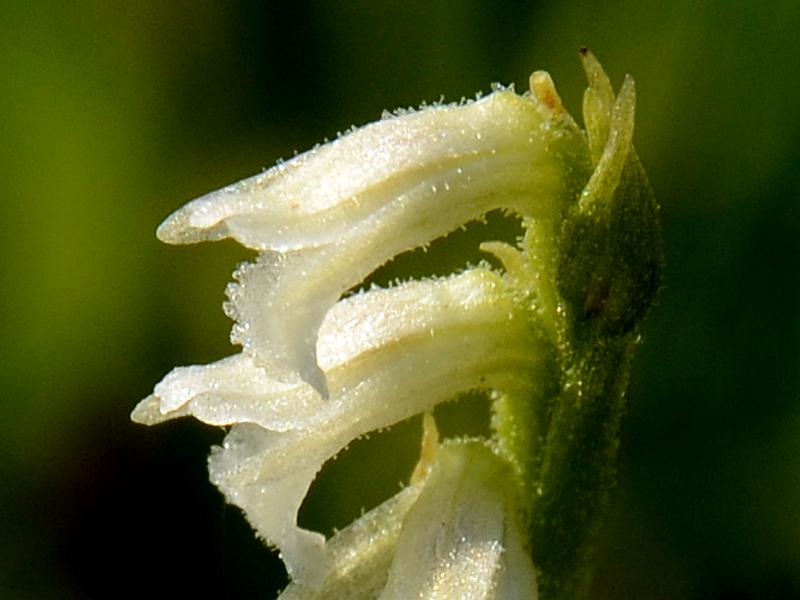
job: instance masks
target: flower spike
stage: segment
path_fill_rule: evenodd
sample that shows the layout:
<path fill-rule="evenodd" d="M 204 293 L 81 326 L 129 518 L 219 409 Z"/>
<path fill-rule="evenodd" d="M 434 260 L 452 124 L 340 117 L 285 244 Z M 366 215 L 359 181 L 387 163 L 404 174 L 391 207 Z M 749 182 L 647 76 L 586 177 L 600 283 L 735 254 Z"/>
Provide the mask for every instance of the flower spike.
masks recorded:
<path fill-rule="evenodd" d="M 633 80 L 627 76 L 618 94 L 591 52 L 581 52 L 589 84 L 583 100 L 585 131 L 568 115 L 548 73 L 536 71 L 525 95 L 501 88 L 481 100 L 390 115 L 262 173 L 196 200 L 172 214 L 157 230 L 160 240 L 178 244 L 232 238 L 257 252 L 256 259 L 237 268 L 224 309 L 234 321 L 231 338 L 243 351 L 209 365 L 175 368 L 133 409 L 132 420 L 149 425 L 186 415 L 231 430 L 208 459 L 210 478 L 230 503 L 240 507 L 260 537 L 278 549 L 292 581 L 282 599 L 531 598 L 562 600 L 580 598 L 590 574 L 590 550 L 613 484 L 619 424 L 632 352 L 640 338 L 639 326 L 659 287 L 661 266 L 658 208 L 633 145 L 635 94 Z M 353 440 L 424 412 L 422 455 L 407 487 L 329 539 L 298 524 L 298 511 L 318 471 Z M 502 269 L 483 264 L 449 276 L 402 283 L 343 296 L 395 255 L 424 245 L 499 207 L 520 217 L 526 233 L 516 246 L 488 239 L 479 248 L 499 259 Z M 432 410 L 472 389 L 489 393 L 492 434 L 485 438 L 439 440 Z"/>
<path fill-rule="evenodd" d="M 556 150 L 565 140 L 580 139 L 582 134 L 564 111 L 536 95 L 520 96 L 506 89 L 466 104 L 427 107 L 411 113 L 384 118 L 256 176 L 195 200 L 171 215 L 158 229 L 159 238 L 170 243 L 187 243 L 231 237 L 249 247 L 263 252 L 257 261 L 237 271 L 238 282 L 229 288 L 228 314 L 236 321 L 231 336 L 271 377 L 283 381 L 305 380 L 326 398 L 329 392 L 316 352 L 318 330 L 327 311 L 347 291 L 392 257 L 431 241 L 492 210 L 504 207 L 524 217 L 548 219 L 558 215 L 565 198 L 565 176 L 570 166 L 560 163 Z"/>

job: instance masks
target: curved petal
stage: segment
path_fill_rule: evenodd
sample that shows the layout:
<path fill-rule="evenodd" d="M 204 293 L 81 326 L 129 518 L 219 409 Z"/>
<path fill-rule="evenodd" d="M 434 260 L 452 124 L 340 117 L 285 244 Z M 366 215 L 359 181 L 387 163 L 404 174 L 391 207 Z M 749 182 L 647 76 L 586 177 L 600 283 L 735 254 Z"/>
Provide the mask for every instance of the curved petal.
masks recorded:
<path fill-rule="evenodd" d="M 530 385 L 531 375 L 541 368 L 541 356 L 534 351 L 544 336 L 527 318 L 527 309 L 519 307 L 501 276 L 487 269 L 475 269 L 449 278 L 409 283 L 387 290 L 373 290 L 338 303 L 322 331 L 320 358 L 330 378 L 333 393 L 329 401 L 319 400 L 302 382 L 278 395 L 266 384 L 261 395 L 244 404 L 237 389 L 226 389 L 227 382 L 214 379 L 231 367 L 242 368 L 247 365 L 246 358 L 210 365 L 208 376 L 200 382 L 197 370 L 178 372 L 193 378 L 185 387 L 196 386 L 190 393 L 170 380 L 161 385 L 166 409 L 176 415 L 190 413 L 200 418 L 228 414 L 245 422 L 234 426 L 222 446 L 214 451 L 209 462 L 212 481 L 223 491 L 229 501 L 241 507 L 261 536 L 278 546 L 294 579 L 309 585 L 319 581 L 325 571 L 322 537 L 296 526 L 296 513 L 319 468 L 352 440 L 368 432 L 394 424 L 471 389 L 517 390 L 520 385 Z M 272 418 L 286 430 L 269 431 L 252 423 L 270 426 Z M 236 375 L 250 384 L 264 375 Z M 294 399 L 298 399 L 295 422 L 288 421 Z M 145 399 L 151 412 L 153 399 Z"/>
<path fill-rule="evenodd" d="M 271 377 L 285 381 L 305 380 L 327 398 L 328 383 L 316 357 L 317 333 L 326 313 L 342 294 L 392 257 L 433 240 L 494 209 L 507 208 L 526 217 L 545 218 L 558 214 L 565 194 L 564 140 L 576 140 L 572 151 L 586 148 L 582 135 L 567 113 L 536 95 L 521 96 L 504 89 L 477 101 L 459 105 L 432 107 L 375 122 L 261 174 L 194 201 L 172 215 L 159 227 L 159 237 L 166 242 L 185 243 L 230 237 L 263 252 L 254 263 L 239 269 L 229 291 L 228 314 L 236 321 L 231 336 Z"/>
<path fill-rule="evenodd" d="M 184 416 L 193 416 L 210 425 L 224 426 L 242 422 L 254 423 L 275 431 L 283 431 L 296 427 L 312 413 L 320 410 L 325 402 L 304 383 L 287 384 L 267 377 L 264 371 L 255 365 L 250 357 L 244 354 L 238 354 L 207 365 L 175 368 L 156 386 L 153 393 L 138 404 L 131 416 L 134 421 L 149 425 Z"/>
<path fill-rule="evenodd" d="M 272 379 L 244 353 L 208 365 L 175 368 L 157 385 L 153 394 L 138 404 L 131 417 L 136 421 L 149 425 L 190 414 L 206 423 L 219 426 L 241 423 L 253 423 L 274 431 L 307 430 L 335 420 L 349 411 L 369 412 L 383 405 L 394 422 L 416 412 L 395 413 L 402 406 L 378 394 L 370 399 L 368 390 L 388 386 L 390 382 L 403 382 L 403 391 L 419 385 L 413 380 L 435 378 L 439 370 L 453 368 L 440 360 L 442 351 L 459 357 L 458 370 L 473 373 L 467 377 L 468 385 L 494 387 L 505 383 L 502 374 L 496 380 L 480 379 L 490 364 L 515 365 L 526 368 L 539 359 L 524 350 L 525 344 L 538 343 L 536 336 L 541 334 L 529 324 L 502 277 L 487 269 L 479 268 L 446 278 L 410 282 L 387 289 L 375 289 L 355 295 L 338 303 L 329 313 L 320 331 L 320 360 L 332 383 L 333 396 L 324 401 L 306 384 L 300 381 L 289 384 Z M 481 358 L 491 351 L 492 356 L 488 361 Z M 414 370 L 413 379 L 406 374 Z"/>
<path fill-rule="evenodd" d="M 335 535 L 327 542 L 328 570 L 320 588 L 313 588 L 295 581 L 281 594 L 278 600 L 374 600 L 385 586 L 403 519 L 419 495 L 422 485 L 411 485 L 358 519 L 349 526 Z"/>
<path fill-rule="evenodd" d="M 480 442 L 462 442 L 443 446 L 439 449 L 430 474 L 418 499 L 405 518 L 386 586 L 380 600 L 403 600 L 409 598 L 477 600 L 499 599 L 506 600 L 535 600 L 537 596 L 535 571 L 519 525 L 513 485 L 505 464 Z"/>
<path fill-rule="evenodd" d="M 354 226 L 388 209 L 397 216 L 408 208 L 425 211 L 442 221 L 442 204 L 462 213 L 451 228 L 497 206 L 515 206 L 525 213 L 543 214 L 551 193 L 559 188 L 559 176 L 547 154 L 547 146 L 563 117 L 533 96 L 520 96 L 509 90 L 500 90 L 479 100 L 455 105 L 439 105 L 391 116 L 355 130 L 330 143 L 315 148 L 273 168 L 190 202 L 167 218 L 158 229 L 158 237 L 167 243 L 187 243 L 231 237 L 253 249 L 285 251 L 334 243 Z"/>

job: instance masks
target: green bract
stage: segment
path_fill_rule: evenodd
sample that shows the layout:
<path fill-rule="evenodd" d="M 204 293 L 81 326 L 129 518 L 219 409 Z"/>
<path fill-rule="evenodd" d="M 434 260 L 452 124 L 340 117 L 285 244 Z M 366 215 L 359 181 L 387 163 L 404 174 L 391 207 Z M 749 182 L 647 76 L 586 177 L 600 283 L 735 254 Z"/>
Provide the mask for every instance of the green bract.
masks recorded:
<path fill-rule="evenodd" d="M 279 548 L 293 582 L 284 595 L 289 598 L 532 598 L 576 598 L 588 578 L 588 545 L 599 525 L 612 481 L 622 400 L 637 329 L 659 286 L 661 262 L 656 203 L 632 145 L 635 97 L 633 80 L 627 77 L 617 97 L 595 58 L 583 51 L 589 83 L 584 99 L 584 132 L 566 112 L 547 73 L 533 73 L 530 92 L 520 96 L 507 88 L 475 101 L 388 116 L 263 173 L 192 202 L 169 217 L 158 230 L 160 239 L 175 244 L 230 237 L 259 252 L 256 260 L 237 269 L 225 310 L 235 321 L 231 338 L 243 352 L 211 365 L 175 368 L 135 410 L 132 418 L 147 425 L 190 414 L 212 425 L 232 426 L 222 447 L 213 449 L 209 464 L 211 478 L 230 502 L 242 508 L 260 536 Z M 393 424 L 475 388 L 491 392 L 493 434 L 490 439 L 437 442 L 431 416 L 421 461 L 410 486 L 329 540 L 297 526 L 298 509 L 321 466 L 359 436 Z M 503 269 L 478 266 L 448 277 L 410 282 L 340 298 L 382 264 L 403 251 L 423 245 L 498 207 L 520 216 L 526 233 L 517 246 L 488 241 L 480 247 L 500 259 Z"/>

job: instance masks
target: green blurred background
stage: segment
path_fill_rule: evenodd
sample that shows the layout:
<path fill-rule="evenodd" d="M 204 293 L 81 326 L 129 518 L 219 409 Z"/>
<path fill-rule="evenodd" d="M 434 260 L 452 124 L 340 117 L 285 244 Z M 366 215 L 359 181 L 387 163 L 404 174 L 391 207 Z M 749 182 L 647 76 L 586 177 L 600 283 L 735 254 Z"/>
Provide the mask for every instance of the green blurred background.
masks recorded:
<path fill-rule="evenodd" d="M 0 290 L 4 315 L 0 322 L 0 480 L 0 598 L 103 598 L 135 595 L 227 598 L 268 597 L 284 584 L 281 563 L 255 540 L 243 519 L 207 482 L 204 457 L 224 433 L 186 421 L 148 430 L 128 423 L 128 412 L 172 366 L 211 361 L 232 352 L 220 303 L 233 266 L 248 253 L 229 243 L 175 249 L 157 244 L 153 229 L 169 212 L 196 196 L 237 180 L 351 126 L 376 119 L 382 110 L 440 99 L 459 100 L 498 81 L 524 87 L 532 68 L 549 69 L 573 114 L 578 114 L 583 80 L 576 50 L 584 44 L 594 49 L 618 86 L 625 71 L 635 75 L 639 95 L 636 144 L 662 205 L 668 267 L 662 299 L 648 320 L 630 391 L 614 505 L 602 539 L 592 598 L 800 598 L 800 212 L 798 205 L 800 182 L 800 2 L 667 2 L 354 0 L 346 2 L 5 2 L 0 10 L 0 241 Z M 419 425 L 413 421 L 359 443 L 322 473 L 301 516 L 303 523 L 328 531 L 395 490 L 413 460 Z M 405 257 L 391 268 L 439 271 L 474 257 L 454 253 L 471 240 L 469 232 L 438 252 L 440 263 L 415 267 L 417 256 Z M 473 397 L 443 410 L 465 428 L 485 415 L 485 404 Z M 378 442 L 383 450 L 380 461 L 369 450 Z"/>

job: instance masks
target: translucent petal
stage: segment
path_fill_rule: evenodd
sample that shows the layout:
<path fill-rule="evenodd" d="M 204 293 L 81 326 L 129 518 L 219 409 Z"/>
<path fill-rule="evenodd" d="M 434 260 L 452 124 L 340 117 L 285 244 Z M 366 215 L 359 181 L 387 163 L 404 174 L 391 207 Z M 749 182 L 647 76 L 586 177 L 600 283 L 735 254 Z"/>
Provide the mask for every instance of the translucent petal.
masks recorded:
<path fill-rule="evenodd" d="M 222 447 L 213 447 L 209 462 L 210 479 L 224 494 L 228 502 L 242 508 L 258 534 L 267 542 L 276 545 L 292 579 L 318 585 L 328 568 L 324 535 L 299 528 L 296 524 L 298 510 L 314 477 L 324 461 L 326 453 L 336 446 L 330 440 L 316 439 L 313 448 L 297 452 L 306 434 L 271 432 L 255 425 L 243 424 L 234 426 L 226 437 Z M 275 461 L 269 461 L 269 454 L 277 454 Z M 291 465 L 286 462 L 287 454 L 292 454 Z"/>
<path fill-rule="evenodd" d="M 153 394 L 140 402 L 131 415 L 134 421 L 149 425 L 184 416 L 191 415 L 210 425 L 224 426 L 242 422 L 251 422 L 276 431 L 282 431 L 296 427 L 324 405 L 320 397 L 307 385 L 302 383 L 288 384 L 270 378 L 244 354 L 238 354 L 208 365 L 175 368 L 156 386 Z"/>
<path fill-rule="evenodd" d="M 322 537 L 296 527 L 296 514 L 311 482 L 322 465 L 355 438 L 427 410 L 470 389 L 518 389 L 541 367 L 535 348 L 542 334 L 530 325 L 524 310 L 516 306 L 501 277 L 487 269 L 477 269 L 445 279 L 413 282 L 388 290 L 374 290 L 339 303 L 323 330 L 320 357 L 332 384 L 332 396 L 327 402 L 308 396 L 309 388 L 302 383 L 282 394 L 264 393 L 259 402 L 248 402 L 247 423 L 234 426 L 220 449 L 215 449 L 209 462 L 211 478 L 231 502 L 241 507 L 261 536 L 279 547 L 292 577 L 310 586 L 319 582 L 325 571 Z M 183 405 L 167 397 L 167 406 L 181 414 L 244 414 L 241 396 L 234 393 L 233 400 L 206 392 L 210 380 L 190 393 L 172 392 L 178 397 L 189 400 Z M 270 431 L 250 423 L 279 414 L 284 431 Z M 289 407 L 295 394 L 299 399 L 295 423 L 290 423 L 283 407 Z M 146 399 L 149 412 L 153 400 Z M 174 390 L 170 384 L 159 389 Z"/>
<path fill-rule="evenodd" d="M 403 518 L 418 496 L 422 485 L 412 485 L 361 517 L 345 529 L 333 536 L 327 543 L 328 561 L 328 571 L 320 588 L 313 588 L 293 581 L 278 600 L 372 600 L 380 594 L 385 585 Z"/>
<path fill-rule="evenodd" d="M 313 429 L 366 402 L 372 411 L 383 405 L 393 422 L 416 413 L 404 411 L 395 415 L 402 406 L 381 396 L 378 391 L 393 381 L 403 382 L 405 389 L 418 386 L 414 380 L 429 378 L 423 373 L 446 367 L 437 352 L 449 351 L 457 353 L 463 372 L 477 366 L 466 380 L 470 386 L 491 387 L 507 385 L 506 374 L 509 368 L 529 368 L 538 358 L 525 350 L 525 343 L 536 343 L 537 330 L 528 325 L 501 276 L 481 267 L 447 278 L 410 282 L 388 289 L 375 289 L 355 295 L 338 303 L 329 313 L 320 331 L 320 361 L 332 383 L 333 394 L 330 400 L 323 400 L 306 384 L 300 381 L 289 384 L 271 379 L 244 353 L 208 365 L 176 368 L 157 385 L 153 394 L 141 402 L 132 415 L 135 421 L 151 424 L 190 414 L 211 425 L 228 425 L 245 422 L 254 423 L 270 430 Z M 499 373 L 485 373 L 493 363 L 501 366 Z M 376 389 L 374 398 L 369 397 L 370 389 Z M 491 359 L 482 358 L 491 351 Z"/>
<path fill-rule="evenodd" d="M 501 90 L 474 102 L 455 105 L 440 105 L 385 118 L 300 155 L 265 172 L 199 198 L 172 214 L 158 229 L 158 238 L 170 243 L 188 243 L 232 237 L 253 249 L 285 251 L 332 243 L 349 234 L 352 227 L 373 217 L 388 218 L 400 226 L 420 209 L 439 222 L 440 234 L 496 206 L 518 206 L 522 212 L 541 214 L 559 180 L 545 151 L 552 136 L 552 111 L 535 98 L 519 96 L 510 90 Z M 540 196 L 532 202 L 531 194 Z"/>
<path fill-rule="evenodd" d="M 380 598 L 384 600 L 405 600 L 411 598 L 467 600 L 502 599 L 536 600 L 537 596 L 535 570 L 528 551 L 524 546 L 517 517 L 513 484 L 506 467 L 487 447 L 477 441 L 441 447 L 422 492 L 404 520 L 385 590 Z"/>

